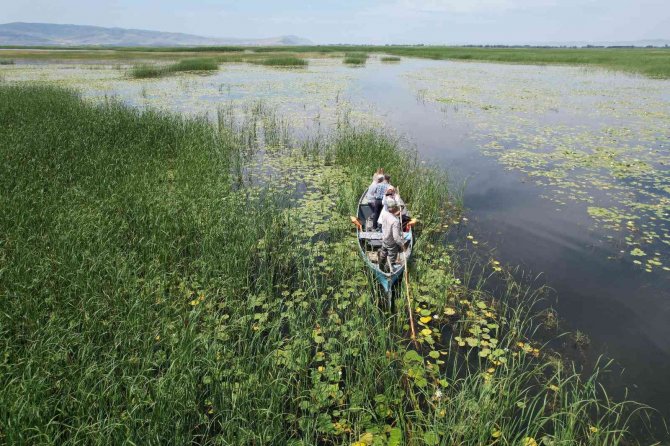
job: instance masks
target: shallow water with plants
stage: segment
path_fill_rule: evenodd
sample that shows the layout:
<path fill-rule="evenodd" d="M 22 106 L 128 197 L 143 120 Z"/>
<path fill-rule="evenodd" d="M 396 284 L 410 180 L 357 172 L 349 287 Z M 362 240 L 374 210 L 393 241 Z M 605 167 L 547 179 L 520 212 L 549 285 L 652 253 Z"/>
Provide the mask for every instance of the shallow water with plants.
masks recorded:
<path fill-rule="evenodd" d="M 308 402 L 299 408 L 276 407 L 277 413 L 303 414 L 290 422 L 294 434 L 312 432 L 315 438 L 334 438 L 364 441 L 383 437 L 388 444 L 416 428 L 424 445 L 444 437 L 444 430 L 430 431 L 447 413 L 456 440 L 469 445 L 484 441 L 514 444 L 552 434 L 553 428 L 521 433 L 520 426 L 506 419 L 485 423 L 474 434 L 464 419 L 486 407 L 491 416 L 511 401 L 490 402 L 491 382 L 504 386 L 497 389 L 509 397 L 511 381 L 495 381 L 503 363 L 525 354 L 532 358 L 539 345 L 502 333 L 491 335 L 517 306 L 490 307 L 489 299 L 473 299 L 467 290 L 474 288 L 456 268 L 454 251 L 440 252 L 440 243 L 428 236 L 415 268 L 421 348 L 432 361 L 423 369 L 412 353 L 398 353 L 397 341 L 407 340 L 402 318 L 391 322 L 370 307 L 369 283 L 351 249 L 347 250 L 347 227 L 336 219 L 348 214 L 376 162 L 372 150 L 384 150 L 378 136 L 346 131 L 348 127 L 378 128 L 416 150 L 423 161 L 449 170 L 453 184 L 468 178 L 464 193 L 466 220 L 439 212 L 430 188 L 404 172 L 398 158 L 387 158 L 393 173 L 418 212 L 462 242 L 467 250 L 487 255 L 494 248 L 494 260 L 481 273 L 503 275 L 502 265 L 520 265 L 536 273 L 544 272 L 545 283 L 556 290 L 558 302 L 551 302 L 568 327 L 589 335 L 591 346 L 577 352 L 587 364 L 604 351 L 625 369 L 624 378 L 613 385 L 633 387 L 632 396 L 667 412 L 670 388 L 664 379 L 670 369 L 666 259 L 666 163 L 668 126 L 668 82 L 578 68 L 512 66 L 403 59 L 402 64 L 387 64 L 371 56 L 364 67 L 354 70 L 337 60 L 310 60 L 308 68 L 298 70 L 225 63 L 213 75 L 180 74 L 164 79 L 130 80 L 126 66 L 60 64 L 6 66 L 0 72 L 5 83 L 27 80 L 76 88 L 97 104 L 114 95 L 134 107 L 175 111 L 242 132 L 230 122 L 252 114 L 259 99 L 278 115 L 257 113 L 282 156 L 273 156 L 271 150 L 254 151 L 253 169 L 238 150 L 225 157 L 225 170 L 235 173 L 229 181 L 245 184 L 245 175 L 274 178 L 282 204 L 292 209 L 281 225 L 288 240 L 299 240 L 304 249 L 291 253 L 278 245 L 277 258 L 300 263 L 298 283 L 274 283 L 248 292 L 251 315 L 222 310 L 220 316 L 239 324 L 238 340 L 251 335 L 253 355 L 274 363 L 273 355 L 284 356 L 280 368 L 297 360 L 312 364 Z M 569 371 L 523 362 L 517 366 L 553 394 L 554 422 L 561 424 L 562 385 L 577 379 Z M 403 398 L 417 398 L 394 420 L 376 424 L 361 413 L 354 418 L 341 406 L 375 401 L 373 412 L 393 409 Z M 453 347 L 471 349 L 494 366 L 481 375 L 462 375 L 464 365 L 450 355 Z M 204 285 L 199 278 L 197 284 L 183 286 L 193 310 L 204 308 L 210 294 L 227 294 L 225 283 L 199 294 Z M 395 378 L 382 370 L 396 363 L 420 390 L 414 397 L 391 390 Z M 592 444 L 613 444 L 612 436 L 597 438 L 608 429 L 585 424 L 564 438 L 589 438 Z M 548 399 L 535 389 L 516 406 L 529 425 L 546 410 L 536 411 L 537 398 Z M 385 375 L 389 392 L 355 391 L 341 396 L 340 371 L 356 390 Z M 245 439 L 274 440 L 287 421 L 274 420 L 264 434 L 240 433 Z M 208 398 L 202 405 L 221 430 L 225 403 Z M 341 366 L 361 359 L 349 349 L 365 352 L 372 365 L 369 371 L 344 372 Z M 360 336 L 363 323 L 372 342 L 343 349 L 342 340 Z M 303 151 L 286 155 L 288 136 L 281 130 L 290 126 Z M 196 379 L 193 396 L 217 379 L 228 380 L 210 374 Z M 244 188 L 246 200 L 268 199 L 262 187 Z M 268 331 L 279 344 L 271 348 L 253 334 Z M 255 386 L 241 375 L 233 381 L 248 392 Z M 290 389 L 296 377 L 288 371 L 278 382 Z M 346 330 L 337 327 L 336 319 L 354 318 Z M 442 262 L 446 276 L 433 277 L 431 271 Z M 299 359 L 309 343 L 316 357 Z M 389 323 L 395 328 L 393 342 L 380 335 L 389 331 Z M 433 316 L 444 339 L 434 338 Z M 283 340 L 287 323 L 297 335 Z M 426 410 L 431 418 L 405 420 Z M 286 321 L 308 313 L 308 321 Z M 232 115 L 222 121 L 222 105 Z M 571 392 L 592 392 L 577 385 Z M 602 410 L 584 406 L 584 414 Z M 191 224 L 184 221 L 186 242 Z M 452 386 L 457 375 L 464 386 Z M 364 308 L 366 318 L 353 316 Z M 247 415 L 256 417 L 252 404 Z M 454 369 L 445 375 L 445 363 Z M 199 428 L 211 425 L 203 418 Z M 252 375 L 262 380 L 263 370 Z"/>

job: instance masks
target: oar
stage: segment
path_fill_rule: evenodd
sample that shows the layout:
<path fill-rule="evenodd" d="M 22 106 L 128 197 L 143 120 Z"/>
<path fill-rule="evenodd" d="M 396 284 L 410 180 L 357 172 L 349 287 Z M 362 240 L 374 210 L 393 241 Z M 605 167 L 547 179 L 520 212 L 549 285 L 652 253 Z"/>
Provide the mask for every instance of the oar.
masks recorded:
<path fill-rule="evenodd" d="M 406 295 L 409 317 L 411 333 L 411 338 L 414 343 L 416 349 L 418 345 L 416 338 L 416 334 L 414 324 L 409 282 L 408 273 L 407 250 L 404 244 L 403 245 L 404 273 L 403 271 L 406 290 Z M 398 217 L 402 234 L 402 214 L 399 214 Z M 399 195 L 399 190 L 397 187 L 395 192 Z"/>

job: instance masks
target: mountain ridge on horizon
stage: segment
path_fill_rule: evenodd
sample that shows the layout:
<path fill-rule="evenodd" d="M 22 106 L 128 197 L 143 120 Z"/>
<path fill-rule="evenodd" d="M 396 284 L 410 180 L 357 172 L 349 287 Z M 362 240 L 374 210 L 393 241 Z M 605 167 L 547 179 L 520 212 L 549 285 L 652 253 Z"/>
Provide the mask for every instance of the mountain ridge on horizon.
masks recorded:
<path fill-rule="evenodd" d="M 311 40 L 294 35 L 287 35 L 265 38 L 244 38 L 210 37 L 184 33 L 159 31 L 117 27 L 106 27 L 90 25 L 20 22 L 0 23 L 0 46 L 50 46 L 57 47 L 80 46 L 126 47 L 140 46 L 152 47 L 223 46 L 282 46 L 315 45 Z M 591 41 L 535 42 L 508 44 L 473 44 L 464 42 L 448 44 L 441 44 L 435 46 L 546 46 L 550 47 L 623 46 L 643 47 L 648 46 L 661 47 L 670 45 L 670 39 L 645 39 L 630 41 Z"/>
<path fill-rule="evenodd" d="M 307 39 L 293 35 L 264 38 L 224 38 L 208 37 L 190 34 L 115 27 L 106 27 L 87 25 L 18 22 L 0 24 L 0 45 L 9 46 L 52 46 L 56 47 L 75 46 L 185 46 L 206 46 L 223 45 L 246 46 L 274 46 L 309 45 L 313 43 Z"/>

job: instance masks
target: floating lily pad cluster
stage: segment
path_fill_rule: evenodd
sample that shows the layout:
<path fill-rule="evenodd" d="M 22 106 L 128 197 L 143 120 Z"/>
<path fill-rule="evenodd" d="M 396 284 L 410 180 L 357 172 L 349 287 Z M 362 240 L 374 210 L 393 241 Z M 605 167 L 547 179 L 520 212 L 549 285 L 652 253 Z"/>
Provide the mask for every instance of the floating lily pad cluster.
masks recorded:
<path fill-rule="evenodd" d="M 670 257 L 670 112 L 670 82 L 628 75 L 561 67 L 533 68 L 526 66 L 508 66 L 484 64 L 458 64 L 445 68 L 435 68 L 408 75 L 408 79 L 424 99 L 440 104 L 449 120 L 467 122 L 475 125 L 473 137 L 481 146 L 484 153 L 495 158 L 506 167 L 521 172 L 548 191 L 543 195 L 560 206 L 569 202 L 579 204 L 606 237 L 617 239 L 631 247 L 621 256 L 651 271 L 657 269 L 670 270 L 665 264 Z M 650 262 L 628 254 L 635 248 L 653 252 Z"/>

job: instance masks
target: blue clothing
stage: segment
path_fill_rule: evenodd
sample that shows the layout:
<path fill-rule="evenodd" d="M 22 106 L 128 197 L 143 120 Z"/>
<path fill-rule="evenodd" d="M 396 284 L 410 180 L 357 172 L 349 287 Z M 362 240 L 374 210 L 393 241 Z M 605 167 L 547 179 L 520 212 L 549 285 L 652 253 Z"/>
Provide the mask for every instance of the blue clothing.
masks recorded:
<path fill-rule="evenodd" d="M 369 187 L 366 194 L 366 199 L 367 197 L 368 202 L 374 201 L 375 199 L 375 194 L 377 186 L 380 184 L 375 181 Z"/>
<path fill-rule="evenodd" d="M 383 200 L 385 195 L 385 193 L 389 186 L 390 186 L 389 183 L 384 182 L 378 184 L 375 190 L 375 199 L 379 200 Z"/>

